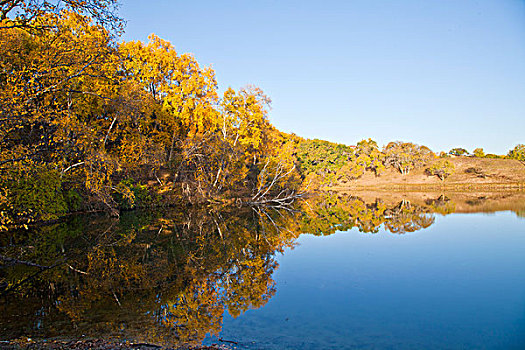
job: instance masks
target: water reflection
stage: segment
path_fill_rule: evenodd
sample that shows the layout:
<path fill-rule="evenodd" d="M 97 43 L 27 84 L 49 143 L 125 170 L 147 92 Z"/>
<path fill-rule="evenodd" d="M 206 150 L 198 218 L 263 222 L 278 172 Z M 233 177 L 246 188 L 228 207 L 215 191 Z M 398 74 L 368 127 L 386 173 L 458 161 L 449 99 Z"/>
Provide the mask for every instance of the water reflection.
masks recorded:
<path fill-rule="evenodd" d="M 380 199 L 376 199 L 372 202 L 366 202 L 359 197 L 351 196 L 343 196 L 336 194 L 326 194 L 322 196 L 317 196 L 310 201 L 310 205 L 305 208 L 305 214 L 303 218 L 303 232 L 311 233 L 317 235 L 328 235 L 338 231 L 346 231 L 355 227 L 361 232 L 377 233 L 382 226 L 390 232 L 400 234 L 417 231 L 428 227 L 434 222 L 433 205 L 424 206 L 412 204 L 406 200 L 402 200 L 398 203 L 389 205 Z"/>
<path fill-rule="evenodd" d="M 229 211 L 191 210 L 121 215 L 120 221 L 106 217 L 90 218 L 75 217 L 65 222 L 36 229 L 8 234 L 2 237 L 2 284 L 4 300 L 0 317 L 4 336 L 11 338 L 26 335 L 45 337 L 72 335 L 114 336 L 173 345 L 179 343 L 199 343 L 207 333 L 217 334 L 220 330 L 223 312 L 226 308 L 232 316 L 237 316 L 248 309 L 262 307 L 276 291 L 272 276 L 277 264 L 274 258 L 275 253 L 291 246 L 298 230 L 289 230 L 293 223 L 293 214 L 285 216 L 275 211 L 233 208 Z"/>
<path fill-rule="evenodd" d="M 272 275 L 277 268 L 276 254 L 294 246 L 295 239 L 302 233 L 326 235 L 355 228 L 362 232 L 377 233 L 381 227 L 395 235 L 425 229 L 434 223 L 436 214 L 446 215 L 468 204 L 454 200 L 445 195 L 416 199 L 407 197 L 382 200 L 375 196 L 370 197 L 327 193 L 311 198 L 299 207 L 288 210 L 238 207 L 206 208 L 181 208 L 153 212 L 126 212 L 118 220 L 104 216 L 74 216 L 66 221 L 24 231 L 6 233 L 1 238 L 0 292 L 2 296 L 0 322 L 5 340 L 25 336 L 46 338 L 58 336 L 67 337 L 93 336 L 99 338 L 115 338 L 174 346 L 182 344 L 200 344 L 207 334 L 218 334 L 221 330 L 224 312 L 236 317 L 248 310 L 263 307 L 277 291 Z M 517 208 L 516 214 L 523 213 L 523 208 Z"/>

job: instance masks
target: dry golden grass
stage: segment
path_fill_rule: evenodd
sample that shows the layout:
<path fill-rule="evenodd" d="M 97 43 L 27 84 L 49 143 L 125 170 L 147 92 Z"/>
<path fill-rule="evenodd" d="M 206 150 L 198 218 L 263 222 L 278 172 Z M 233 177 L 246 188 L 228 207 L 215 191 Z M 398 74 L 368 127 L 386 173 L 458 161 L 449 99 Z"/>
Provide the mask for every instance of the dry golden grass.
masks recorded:
<path fill-rule="evenodd" d="M 409 175 L 404 176 L 390 167 L 382 176 L 377 177 L 369 171 L 360 179 L 345 183 L 341 183 L 331 187 L 332 190 L 360 189 L 365 190 L 421 190 L 425 191 L 430 190 L 479 190 L 483 189 L 490 190 L 514 190 L 525 189 L 525 164 L 517 160 L 505 159 L 491 159 L 467 157 L 448 158 L 455 165 L 455 172 L 443 182 L 436 176 L 430 176 L 425 173 L 425 169 L 429 167 L 432 163 L 418 169 L 413 170 Z"/>

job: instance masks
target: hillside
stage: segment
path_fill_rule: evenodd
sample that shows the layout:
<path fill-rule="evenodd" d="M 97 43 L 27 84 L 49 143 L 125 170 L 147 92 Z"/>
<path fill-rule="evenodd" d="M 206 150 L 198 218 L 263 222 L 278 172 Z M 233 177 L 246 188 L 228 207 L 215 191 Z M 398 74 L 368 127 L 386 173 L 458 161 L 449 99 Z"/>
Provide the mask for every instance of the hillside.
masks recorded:
<path fill-rule="evenodd" d="M 491 189 L 495 190 L 502 189 L 525 189 L 525 163 L 512 159 L 497 159 L 466 157 L 448 158 L 455 165 L 455 172 L 442 182 L 437 176 L 430 176 L 424 172 L 432 163 L 412 171 L 407 175 L 403 175 L 398 171 L 389 167 L 381 176 L 377 177 L 371 172 L 367 172 L 361 178 L 336 185 L 329 188 L 335 190 L 354 189 L 373 190 L 418 189 L 428 190 L 441 188 L 464 190 Z"/>

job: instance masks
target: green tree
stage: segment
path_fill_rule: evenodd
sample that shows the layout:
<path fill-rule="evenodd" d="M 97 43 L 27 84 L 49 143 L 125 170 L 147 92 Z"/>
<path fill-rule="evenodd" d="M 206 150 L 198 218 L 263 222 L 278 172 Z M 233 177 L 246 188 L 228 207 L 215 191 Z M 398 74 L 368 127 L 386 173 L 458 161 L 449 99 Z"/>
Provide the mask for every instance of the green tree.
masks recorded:
<path fill-rule="evenodd" d="M 450 156 L 451 155 L 458 156 L 466 155 L 470 153 L 465 149 L 463 148 L 454 148 L 449 151 Z"/>
<path fill-rule="evenodd" d="M 341 144 L 332 143 L 328 141 L 320 140 L 316 139 L 312 140 L 307 139 L 299 142 L 296 152 L 296 156 L 298 161 L 301 174 L 304 177 L 314 174 L 323 178 L 323 182 L 328 183 L 333 181 L 342 175 L 340 169 L 346 164 L 345 170 L 351 171 L 354 168 L 348 164 L 354 158 L 354 151 L 351 147 Z"/>

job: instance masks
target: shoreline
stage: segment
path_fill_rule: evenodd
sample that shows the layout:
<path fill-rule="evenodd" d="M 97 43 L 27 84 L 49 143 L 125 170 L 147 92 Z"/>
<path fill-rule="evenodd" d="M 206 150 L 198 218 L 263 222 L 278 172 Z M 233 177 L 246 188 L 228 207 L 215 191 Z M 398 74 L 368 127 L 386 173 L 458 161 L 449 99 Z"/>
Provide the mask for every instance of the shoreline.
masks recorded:
<path fill-rule="evenodd" d="M 193 346 L 185 345 L 174 347 L 157 345 L 157 344 L 99 339 L 87 339 L 77 340 L 73 339 L 67 340 L 59 340 L 55 339 L 43 340 L 8 340 L 0 341 L 0 350 L 16 350 L 20 349 L 29 350 L 37 350 L 41 349 L 54 350 L 70 349 L 85 350 L 146 350 L 160 349 L 161 350 L 231 350 L 230 346 L 223 344 L 213 344 L 209 346 L 199 345 L 201 346 Z"/>
<path fill-rule="evenodd" d="M 509 191 L 525 191 L 525 183 L 467 183 L 456 182 L 443 184 L 435 183 L 396 183 L 372 185 L 353 184 L 349 185 L 338 185 L 321 187 L 321 190 L 326 191 L 342 192 L 353 191 L 413 191 L 430 192 L 441 191 L 464 192 L 489 191 L 492 192 Z"/>

